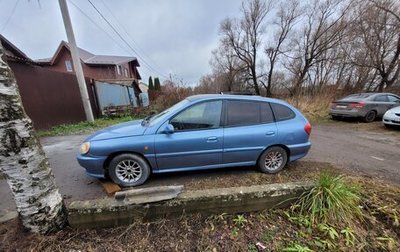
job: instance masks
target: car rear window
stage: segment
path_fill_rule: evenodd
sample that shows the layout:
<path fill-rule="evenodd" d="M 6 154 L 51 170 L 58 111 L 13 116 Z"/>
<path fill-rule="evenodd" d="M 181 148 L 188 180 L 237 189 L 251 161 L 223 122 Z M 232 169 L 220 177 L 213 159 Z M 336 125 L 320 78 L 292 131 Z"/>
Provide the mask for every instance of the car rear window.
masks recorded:
<path fill-rule="evenodd" d="M 270 107 L 268 103 L 263 102 L 243 101 L 227 101 L 226 112 L 226 126 L 238 126 L 251 125 L 265 123 L 269 123 L 274 121 L 272 112 Z"/>
<path fill-rule="evenodd" d="M 295 113 L 288 107 L 284 105 L 275 103 L 271 103 L 271 106 L 275 116 L 276 121 L 280 121 L 287 120 L 291 119 L 295 117 Z"/>
<path fill-rule="evenodd" d="M 356 94 L 352 94 L 343 98 L 343 99 L 350 98 L 366 98 L 370 96 L 371 96 L 371 94 L 365 93 L 360 93 Z"/>

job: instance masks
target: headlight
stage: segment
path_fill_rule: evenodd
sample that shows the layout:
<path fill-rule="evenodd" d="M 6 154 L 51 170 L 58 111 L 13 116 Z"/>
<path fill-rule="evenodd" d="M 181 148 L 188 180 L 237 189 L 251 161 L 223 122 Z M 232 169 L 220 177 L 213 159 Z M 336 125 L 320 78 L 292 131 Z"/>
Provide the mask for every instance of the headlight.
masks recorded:
<path fill-rule="evenodd" d="M 85 154 L 89 152 L 90 146 L 90 142 L 84 142 L 80 147 L 79 151 L 80 151 L 81 154 Z"/>

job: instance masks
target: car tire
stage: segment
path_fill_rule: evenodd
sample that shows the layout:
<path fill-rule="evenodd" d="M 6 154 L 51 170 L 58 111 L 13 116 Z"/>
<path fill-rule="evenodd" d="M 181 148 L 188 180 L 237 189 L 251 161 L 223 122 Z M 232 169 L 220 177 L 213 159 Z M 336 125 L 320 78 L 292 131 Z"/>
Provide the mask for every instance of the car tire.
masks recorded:
<path fill-rule="evenodd" d="M 338 120 L 341 118 L 338 116 L 332 115 L 331 118 L 333 120 Z"/>
<path fill-rule="evenodd" d="M 273 146 L 264 151 L 260 157 L 258 161 L 258 167 L 261 171 L 265 173 L 274 174 L 279 172 L 284 168 L 286 164 L 288 159 L 288 155 L 285 149 L 281 147 L 277 146 Z"/>
<path fill-rule="evenodd" d="M 364 117 L 364 122 L 370 123 L 371 122 L 375 121 L 377 114 L 374 110 L 372 110 L 368 112 Z"/>
<path fill-rule="evenodd" d="M 123 187 L 131 187 L 140 185 L 144 183 L 148 178 L 150 174 L 150 167 L 146 160 L 140 156 L 135 154 L 125 153 L 127 154 L 122 154 L 117 156 L 112 159 L 110 163 L 108 172 L 110 177 L 113 182 Z"/>

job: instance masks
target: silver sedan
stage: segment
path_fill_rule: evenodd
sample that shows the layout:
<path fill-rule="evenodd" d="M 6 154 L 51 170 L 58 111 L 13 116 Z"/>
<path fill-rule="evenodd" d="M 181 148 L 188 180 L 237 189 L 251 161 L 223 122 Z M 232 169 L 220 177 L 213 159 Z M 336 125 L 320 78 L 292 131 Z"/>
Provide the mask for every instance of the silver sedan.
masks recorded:
<path fill-rule="evenodd" d="M 336 119 L 348 117 L 357 118 L 362 118 L 366 122 L 373 122 L 377 117 L 382 118 L 386 111 L 394 107 L 400 106 L 400 96 L 390 93 L 359 93 L 357 94 L 353 94 L 338 100 L 332 102 L 329 114 L 331 115 L 332 119 Z"/>

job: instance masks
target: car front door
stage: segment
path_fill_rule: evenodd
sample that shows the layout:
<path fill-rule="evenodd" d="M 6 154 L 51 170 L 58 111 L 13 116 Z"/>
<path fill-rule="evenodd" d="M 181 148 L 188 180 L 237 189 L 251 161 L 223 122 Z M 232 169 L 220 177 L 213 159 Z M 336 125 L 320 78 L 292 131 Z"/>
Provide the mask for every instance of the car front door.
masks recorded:
<path fill-rule="evenodd" d="M 225 102 L 224 108 L 224 142 L 223 163 L 227 165 L 231 164 L 240 165 L 253 165 L 266 146 L 274 144 L 277 138 L 277 129 L 269 103 L 264 102 L 237 100 L 230 100 Z"/>
<path fill-rule="evenodd" d="M 214 100 L 195 104 L 185 109 L 174 116 L 163 125 L 155 137 L 155 146 L 156 158 L 159 172 L 167 171 L 189 170 L 193 169 L 210 168 L 216 167 L 220 165 L 222 160 L 223 134 L 223 130 L 220 126 L 222 110 L 222 100 Z M 173 125 L 174 131 L 167 133 L 163 132 L 163 127 L 169 124 Z"/>

